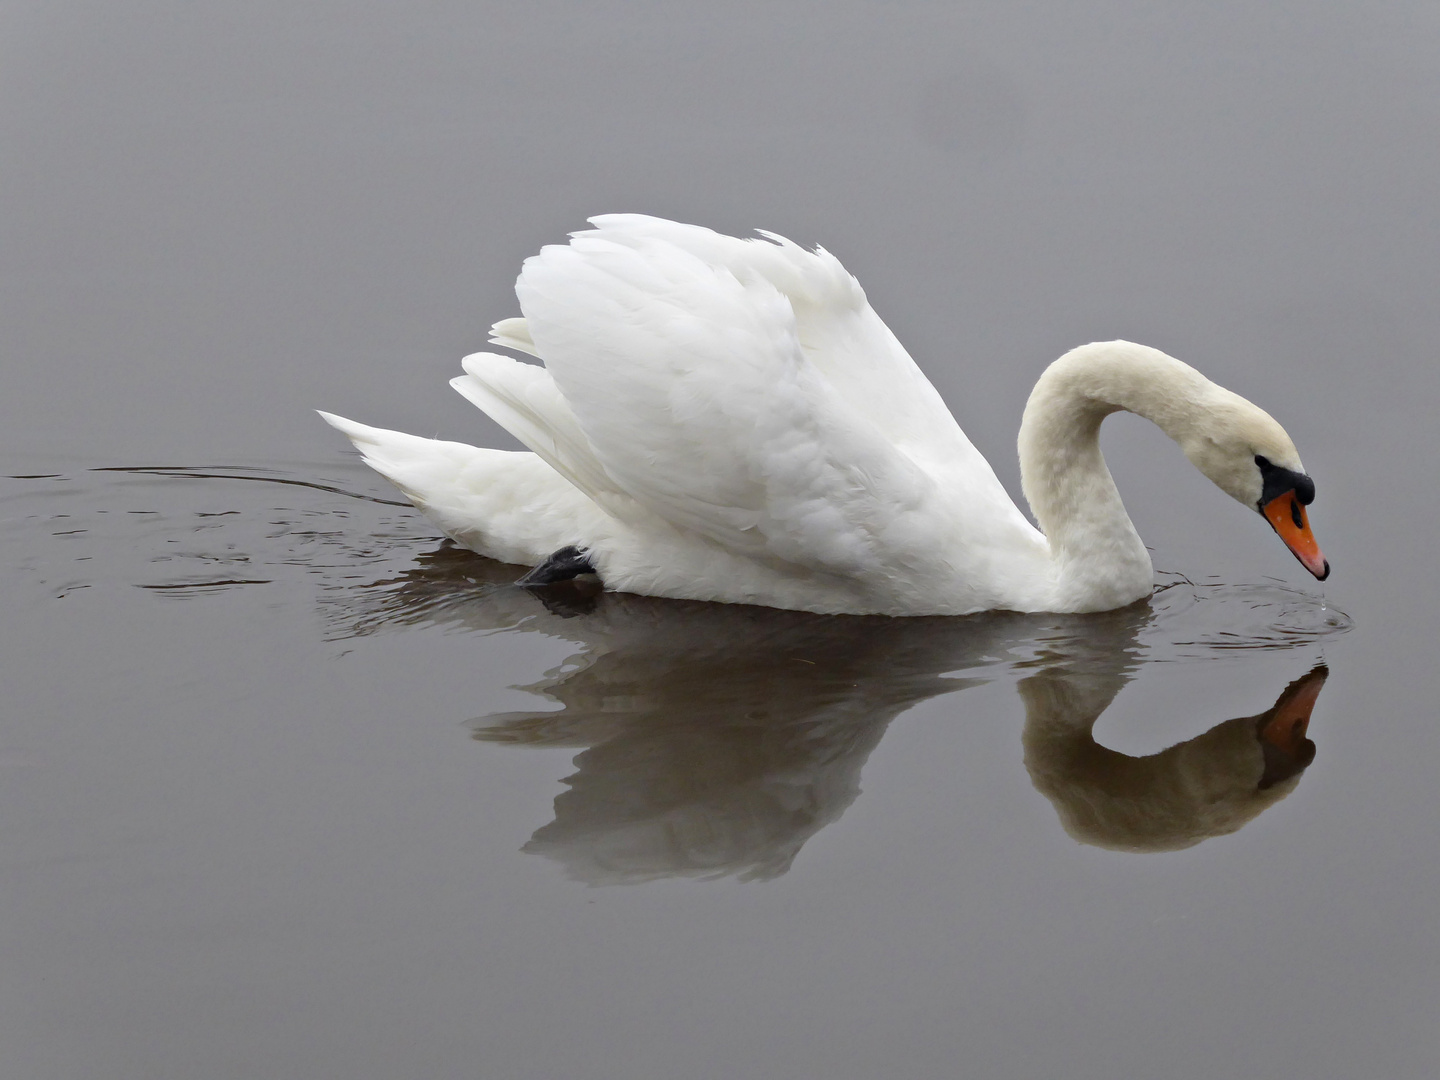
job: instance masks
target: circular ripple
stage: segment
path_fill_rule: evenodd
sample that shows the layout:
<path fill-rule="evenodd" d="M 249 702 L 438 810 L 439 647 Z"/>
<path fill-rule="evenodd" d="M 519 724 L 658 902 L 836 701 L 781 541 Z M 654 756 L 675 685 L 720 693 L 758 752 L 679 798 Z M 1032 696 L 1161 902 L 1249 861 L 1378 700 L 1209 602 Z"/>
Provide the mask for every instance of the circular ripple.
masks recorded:
<path fill-rule="evenodd" d="M 1153 617 L 1140 636 L 1149 661 L 1205 659 L 1245 650 L 1281 650 L 1307 646 L 1350 630 L 1354 624 L 1348 615 L 1326 604 L 1324 598 L 1280 583 L 1238 584 L 1195 584 L 1184 580 L 1161 587 L 1152 600 Z"/>

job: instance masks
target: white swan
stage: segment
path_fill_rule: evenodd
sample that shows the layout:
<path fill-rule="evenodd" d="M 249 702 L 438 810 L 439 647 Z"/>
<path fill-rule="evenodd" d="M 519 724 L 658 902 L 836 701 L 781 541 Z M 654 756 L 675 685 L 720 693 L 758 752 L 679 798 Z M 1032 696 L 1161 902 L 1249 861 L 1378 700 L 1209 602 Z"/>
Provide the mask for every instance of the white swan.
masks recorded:
<path fill-rule="evenodd" d="M 1100 453 L 1098 435 L 1103 417 L 1122 408 L 1153 420 L 1220 489 L 1265 516 L 1306 568 L 1322 580 L 1329 572 L 1305 518 L 1314 489 L 1285 430 L 1264 411 L 1155 349 L 1121 341 L 1081 346 L 1049 365 L 1029 398 L 1018 438 L 1023 488 L 1040 528 L 1026 520 L 917 366 L 871 308 L 856 280 L 823 248 L 811 253 L 774 234 L 750 241 L 638 214 L 592 218 L 596 227 L 527 260 L 515 287 L 524 316 L 495 324 L 491 342 L 541 358 L 543 367 L 489 352 L 468 356 L 452 385 L 534 452 L 507 452 L 415 437 L 321 413 L 456 543 L 504 562 L 541 564 L 527 579 L 536 584 L 594 570 L 609 588 L 635 593 L 837 613 L 963 614 L 986 610 L 1085 612 L 1119 608 L 1151 593 L 1153 569 Z"/>

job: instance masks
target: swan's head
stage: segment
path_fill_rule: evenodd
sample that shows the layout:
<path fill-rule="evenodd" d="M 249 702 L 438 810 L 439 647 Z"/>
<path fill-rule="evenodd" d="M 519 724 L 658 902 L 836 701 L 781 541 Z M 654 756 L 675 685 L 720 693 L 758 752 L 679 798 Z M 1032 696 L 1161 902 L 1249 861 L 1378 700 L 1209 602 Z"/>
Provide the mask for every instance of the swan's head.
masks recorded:
<path fill-rule="evenodd" d="M 1315 489 L 1288 434 L 1270 415 L 1246 399 L 1211 383 L 1205 402 L 1179 443 L 1190 461 L 1218 487 L 1265 518 L 1293 554 L 1317 579 L 1325 580 L 1330 569 L 1310 529 L 1305 509 L 1314 499 Z"/>

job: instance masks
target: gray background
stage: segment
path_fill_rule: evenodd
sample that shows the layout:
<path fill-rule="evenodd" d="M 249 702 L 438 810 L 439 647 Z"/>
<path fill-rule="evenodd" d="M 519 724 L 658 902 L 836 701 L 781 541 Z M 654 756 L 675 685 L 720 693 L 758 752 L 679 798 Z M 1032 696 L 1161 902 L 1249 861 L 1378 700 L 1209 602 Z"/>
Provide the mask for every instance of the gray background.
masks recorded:
<path fill-rule="evenodd" d="M 1118 1077 L 1432 1077 L 1440 1068 L 1436 1030 L 1435 390 L 1440 13 L 1430 4 L 72 3 L 48 0 L 0 10 L 0 169 L 4 472 L 65 476 L 6 488 L 5 724 L 0 743 L 0 1071 L 24 1077 Z M 772 883 L 669 881 L 589 890 L 517 847 L 546 820 L 572 753 L 470 743 L 470 717 L 536 706 L 516 689 L 575 650 L 552 634 L 498 634 L 459 622 L 389 622 L 362 638 L 334 632 L 350 577 L 403 572 L 434 543 L 414 516 L 288 488 L 85 473 L 89 467 L 238 465 L 386 496 L 309 408 L 424 434 L 513 445 L 444 384 L 494 319 L 516 313 L 510 285 L 522 258 L 598 213 L 633 209 L 738 232 L 765 227 L 838 254 L 1018 495 L 1013 439 L 1027 392 L 1043 365 L 1076 343 L 1121 336 L 1163 348 L 1266 407 L 1289 428 L 1318 484 L 1312 521 L 1335 570 L 1325 594 L 1357 624 L 1326 648 L 1334 672 L 1311 727 L 1320 755 L 1295 794 L 1240 833 L 1173 855 L 1123 855 L 1075 846 L 1023 775 L 1013 677 L 920 705 L 892 726 L 865 766 L 863 796 Z M 1106 450 L 1133 517 L 1164 569 L 1246 583 L 1271 575 L 1317 592 L 1262 525 L 1208 485 L 1157 431 L 1126 416 L 1107 423 Z M 1143 669 L 1098 730 L 1110 745 L 1141 754 L 1265 706 L 1320 654 L 1312 649 Z M 163 595 L 135 586 L 186 583 L 164 543 L 201 560 L 246 557 L 258 585 Z M 198 513 L 229 513 L 213 549 L 191 539 Z M 58 513 L 85 520 L 72 543 Z"/>

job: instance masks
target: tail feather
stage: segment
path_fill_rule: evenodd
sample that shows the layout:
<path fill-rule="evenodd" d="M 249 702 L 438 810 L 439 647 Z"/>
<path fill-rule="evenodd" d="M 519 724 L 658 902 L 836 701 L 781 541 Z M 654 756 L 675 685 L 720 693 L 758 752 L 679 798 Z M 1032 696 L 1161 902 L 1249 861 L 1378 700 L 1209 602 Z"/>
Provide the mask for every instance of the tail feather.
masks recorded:
<path fill-rule="evenodd" d="M 532 565 L 566 544 L 585 543 L 602 527 L 603 512 L 560 474 L 533 453 L 479 448 L 456 442 L 434 440 L 365 425 L 322 411 L 318 415 L 350 439 L 369 466 L 388 479 L 448 536 L 464 547 L 506 562 Z"/>
<path fill-rule="evenodd" d="M 443 478 L 473 462 L 475 455 L 487 452 L 459 443 L 428 439 L 401 432 L 372 427 L 332 414 L 317 410 L 322 419 L 347 436 L 360 452 L 365 463 L 391 481 L 422 509 L 429 500 L 428 494 Z"/>
<path fill-rule="evenodd" d="M 352 442 L 366 464 L 395 485 L 421 510 L 430 510 L 433 505 L 445 503 L 462 474 L 488 457 L 505 451 L 488 451 L 459 442 L 446 442 L 371 426 L 318 410 L 321 419 Z"/>

